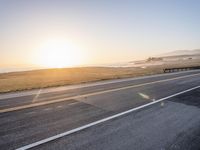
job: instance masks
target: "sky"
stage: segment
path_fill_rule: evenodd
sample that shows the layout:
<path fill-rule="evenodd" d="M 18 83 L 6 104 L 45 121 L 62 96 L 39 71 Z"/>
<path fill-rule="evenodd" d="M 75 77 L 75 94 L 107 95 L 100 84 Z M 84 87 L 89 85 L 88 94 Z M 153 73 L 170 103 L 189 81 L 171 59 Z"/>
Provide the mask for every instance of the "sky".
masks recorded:
<path fill-rule="evenodd" d="M 175 50 L 196 49 L 200 48 L 200 1 L 198 0 L 98 0 L 69 0 L 71 1 L 63 0 L 0 0 L 0 67 L 7 67 L 24 66 L 22 67 L 37 66 L 49 63 L 48 55 L 54 56 L 59 53 L 69 59 L 72 66 L 83 65 L 102 64 L 138 60 Z M 67 46 L 62 49 L 69 49 L 64 53 L 48 47 L 62 47 L 64 42 Z M 80 55 L 76 59 L 74 55 Z M 45 47 L 46 42 L 50 44 Z M 44 62 L 40 63 L 42 59 Z"/>

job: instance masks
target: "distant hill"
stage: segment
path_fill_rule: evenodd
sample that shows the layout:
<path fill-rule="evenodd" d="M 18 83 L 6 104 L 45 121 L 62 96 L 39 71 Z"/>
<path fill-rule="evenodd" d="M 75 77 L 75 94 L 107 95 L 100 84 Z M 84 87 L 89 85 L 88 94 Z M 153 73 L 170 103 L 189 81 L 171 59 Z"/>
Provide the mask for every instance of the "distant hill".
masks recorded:
<path fill-rule="evenodd" d="M 161 57 L 174 56 L 178 56 L 183 55 L 181 56 L 186 55 L 200 55 L 200 49 L 196 49 L 194 50 L 178 50 L 166 53 L 159 55 L 156 57 Z"/>

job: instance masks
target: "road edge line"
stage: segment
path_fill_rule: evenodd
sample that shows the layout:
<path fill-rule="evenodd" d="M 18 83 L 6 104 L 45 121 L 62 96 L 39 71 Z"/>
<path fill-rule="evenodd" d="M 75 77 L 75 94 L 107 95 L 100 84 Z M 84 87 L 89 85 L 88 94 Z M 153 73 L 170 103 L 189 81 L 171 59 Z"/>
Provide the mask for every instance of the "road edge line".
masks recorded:
<path fill-rule="evenodd" d="M 42 90 L 41 94 L 45 94 L 53 92 L 63 91 L 67 90 L 83 88 L 88 87 L 103 85 L 114 83 L 118 83 L 126 81 L 131 81 L 141 79 L 152 78 L 162 76 L 168 76 L 172 75 L 188 73 L 199 72 L 199 70 L 189 70 L 187 71 L 183 71 L 170 73 L 166 73 L 156 74 L 140 76 L 124 78 L 116 79 L 110 79 L 103 81 L 99 81 L 89 82 L 77 84 L 68 85 L 53 87 L 54 86 L 47 88 L 41 88 Z M 40 88 L 36 88 L 38 89 L 27 90 L 10 93 L 1 93 L 0 96 L 0 100 L 10 98 L 15 98 L 23 96 L 28 96 L 37 94 L 38 90 L 40 90 Z M 60 90 L 55 88 L 66 88 L 68 89 Z M 79 87 L 74 87 L 70 88 L 69 86 L 81 86 Z M 17 95 L 21 93 L 22 93 L 22 95 Z M 102 82 L 107 82 L 105 83 L 100 83 Z M 23 94 L 24 92 L 26 94 Z M 54 90 L 55 89 L 57 90 Z M 45 91 L 46 90 L 48 91 Z"/>
<path fill-rule="evenodd" d="M 18 106 L 10 108 L 0 109 L 0 114 L 3 113 L 5 113 L 15 111 L 21 110 L 29 108 L 31 108 L 39 106 L 47 105 L 56 103 L 66 101 L 72 99 L 84 98 L 85 97 L 98 95 L 112 92 L 116 92 L 116 91 L 129 89 L 143 86 L 148 85 L 154 84 L 156 83 L 160 83 L 168 81 L 172 81 L 174 80 L 181 79 L 194 76 L 199 75 L 200 73 L 196 73 L 198 74 L 187 75 L 185 76 L 181 76 L 173 78 L 160 80 L 155 81 L 151 82 L 144 83 L 140 84 L 127 86 L 118 88 L 110 89 L 102 91 L 95 92 L 81 95 L 69 97 L 60 99 L 56 99 L 48 101 L 44 101 L 35 103 L 28 104 L 20 106 Z"/>
<path fill-rule="evenodd" d="M 49 142 L 63 137 L 77 132 L 88 128 L 99 124 L 105 122 L 119 117 L 141 109 L 152 105 L 160 102 L 173 97 L 189 92 L 196 89 L 200 88 L 200 85 L 189 89 L 179 92 L 163 98 L 157 100 L 146 104 L 135 108 L 130 109 L 126 111 L 113 115 L 88 124 L 82 126 L 65 132 L 61 133 L 56 135 L 39 141 L 22 147 L 15 149 L 18 150 L 26 150 L 43 144 Z"/>

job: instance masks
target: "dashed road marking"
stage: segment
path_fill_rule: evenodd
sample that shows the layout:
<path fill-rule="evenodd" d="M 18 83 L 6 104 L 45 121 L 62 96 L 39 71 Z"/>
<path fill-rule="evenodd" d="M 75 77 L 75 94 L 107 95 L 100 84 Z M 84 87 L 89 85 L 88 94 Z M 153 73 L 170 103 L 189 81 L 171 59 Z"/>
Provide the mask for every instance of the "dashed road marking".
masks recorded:
<path fill-rule="evenodd" d="M 161 83 L 169 81 L 178 80 L 176 79 L 181 79 L 189 77 L 191 77 L 195 76 L 200 75 L 200 73 L 196 73 L 198 74 L 187 75 L 185 76 L 181 76 L 173 78 L 160 80 L 155 81 L 151 82 L 144 83 L 140 84 L 127 86 L 118 88 L 111 89 L 103 91 L 95 92 L 81 95 L 65 98 L 61 99 L 57 99 L 48 101 L 41 102 L 29 104 L 15 107 L 2 109 L 1 108 L 0 113 L 10 112 L 18 110 L 22 110 L 24 109 L 31 108 L 35 107 L 40 106 L 51 104 L 65 101 L 72 99 L 84 98 L 85 97 L 98 95 L 112 92 L 117 92 L 117 91 L 129 89 L 143 86 L 150 85 L 157 83 Z"/>
<path fill-rule="evenodd" d="M 61 133 L 56 135 L 39 141 L 22 147 L 21 147 L 16 150 L 26 150 L 31 148 L 36 147 L 43 144 L 63 137 L 77 132 L 91 127 L 105 122 L 119 117 L 130 113 L 144 108 L 150 106 L 154 104 L 162 102 L 161 103 L 162 108 L 164 106 L 164 102 L 163 101 L 174 97 L 191 91 L 196 89 L 200 88 L 200 86 L 197 86 L 177 93 L 171 95 L 157 100 L 135 108 L 130 109 L 126 111 L 113 115 L 103 119 L 90 123 L 74 129 Z"/>
<path fill-rule="evenodd" d="M 37 112 L 33 111 L 32 112 L 28 112 L 27 115 L 35 114 Z"/>
<path fill-rule="evenodd" d="M 53 108 L 46 108 L 42 110 L 47 111 L 48 111 L 52 109 Z"/>

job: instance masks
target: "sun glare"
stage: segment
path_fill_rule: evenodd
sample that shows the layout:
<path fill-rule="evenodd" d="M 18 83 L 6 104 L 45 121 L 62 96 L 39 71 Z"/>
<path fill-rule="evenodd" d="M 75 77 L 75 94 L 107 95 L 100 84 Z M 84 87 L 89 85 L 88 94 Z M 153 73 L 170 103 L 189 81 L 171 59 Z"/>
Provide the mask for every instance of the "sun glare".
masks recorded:
<path fill-rule="evenodd" d="M 81 62 L 83 58 L 83 55 L 79 49 L 63 40 L 50 40 L 41 46 L 41 48 L 39 48 L 39 64 L 44 67 L 53 68 L 54 68 L 73 67 L 79 65 L 81 65 Z"/>

